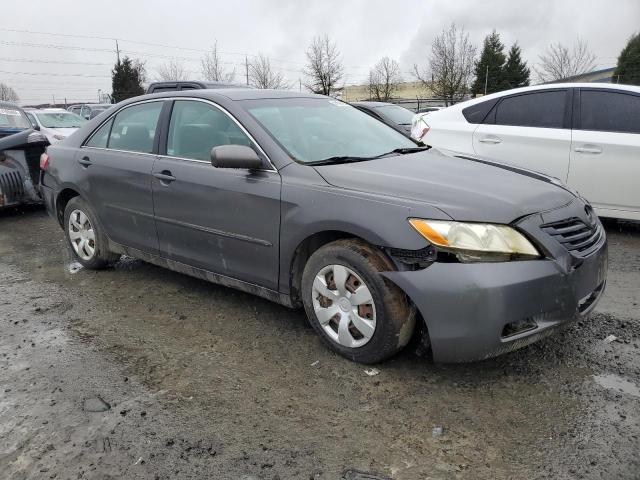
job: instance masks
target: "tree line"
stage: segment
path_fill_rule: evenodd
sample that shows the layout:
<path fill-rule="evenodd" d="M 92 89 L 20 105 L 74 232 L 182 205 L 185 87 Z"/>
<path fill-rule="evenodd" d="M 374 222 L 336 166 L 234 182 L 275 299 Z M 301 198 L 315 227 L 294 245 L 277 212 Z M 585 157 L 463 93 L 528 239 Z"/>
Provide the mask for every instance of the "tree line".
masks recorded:
<path fill-rule="evenodd" d="M 414 65 L 410 75 L 435 97 L 440 98 L 448 105 L 466 98 L 529 85 L 531 81 L 532 70 L 523 58 L 520 46 L 516 42 L 507 49 L 495 29 L 485 37 L 479 56 L 464 28 L 453 23 L 441 31 L 433 40 L 427 60 L 423 65 Z M 293 87 L 267 56 L 261 53 L 246 59 L 242 74 L 234 68 L 228 68 L 229 62 L 225 62 L 215 41 L 209 51 L 202 56 L 199 77 L 207 81 L 246 83 L 256 88 L 288 89 Z M 313 38 L 305 53 L 306 61 L 300 85 L 312 92 L 325 95 L 334 95 L 344 88 L 344 65 L 337 44 L 325 34 Z M 554 82 L 595 70 L 596 58 L 584 40 L 577 38 L 572 45 L 552 44 L 540 55 L 533 70 L 539 82 Z M 145 62 L 125 57 L 118 60 L 112 71 L 112 99 L 116 102 L 145 93 L 143 85 L 148 78 Z M 384 56 L 369 70 L 367 81 L 368 94 L 371 100 L 387 101 L 395 96 L 405 77 L 397 60 Z M 640 85 L 640 32 L 631 37 L 619 55 L 613 78 L 618 83 Z M 156 68 L 154 80 L 171 81 L 193 79 L 193 72 L 188 71 L 181 60 L 171 60 Z M 0 100 L 18 101 L 17 92 L 6 84 L 0 82 Z"/>

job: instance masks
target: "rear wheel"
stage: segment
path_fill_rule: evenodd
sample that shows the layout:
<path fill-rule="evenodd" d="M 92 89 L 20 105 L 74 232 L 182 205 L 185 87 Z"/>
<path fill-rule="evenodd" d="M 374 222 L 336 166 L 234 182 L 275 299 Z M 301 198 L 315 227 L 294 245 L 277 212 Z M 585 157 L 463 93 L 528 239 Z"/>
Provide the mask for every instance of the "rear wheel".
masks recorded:
<path fill-rule="evenodd" d="M 311 324 L 329 346 L 342 355 L 357 362 L 372 363 L 381 361 L 395 354 L 407 344 L 413 331 L 415 322 L 415 308 L 411 306 L 403 292 L 396 286 L 382 277 L 378 272 L 393 270 L 393 264 L 380 251 L 360 240 L 350 239 L 336 241 L 322 247 L 311 256 L 304 269 L 302 281 L 303 304 Z"/>
<path fill-rule="evenodd" d="M 89 205 L 81 197 L 74 197 L 67 203 L 64 214 L 65 235 L 76 260 L 86 268 L 93 269 L 102 269 L 115 262 L 119 259 L 119 255 L 112 253 L 107 248 L 107 240 L 102 231 L 95 214 Z"/>

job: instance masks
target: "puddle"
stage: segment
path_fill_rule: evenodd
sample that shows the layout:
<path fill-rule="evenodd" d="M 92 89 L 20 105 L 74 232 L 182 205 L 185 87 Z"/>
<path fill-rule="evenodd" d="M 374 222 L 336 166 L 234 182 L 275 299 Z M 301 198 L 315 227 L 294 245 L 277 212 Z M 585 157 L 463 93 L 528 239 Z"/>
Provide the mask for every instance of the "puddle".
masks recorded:
<path fill-rule="evenodd" d="M 605 388 L 627 394 L 635 397 L 640 398 L 640 389 L 633 383 L 613 374 L 604 374 L 602 375 L 594 375 L 594 381 L 599 385 Z"/>

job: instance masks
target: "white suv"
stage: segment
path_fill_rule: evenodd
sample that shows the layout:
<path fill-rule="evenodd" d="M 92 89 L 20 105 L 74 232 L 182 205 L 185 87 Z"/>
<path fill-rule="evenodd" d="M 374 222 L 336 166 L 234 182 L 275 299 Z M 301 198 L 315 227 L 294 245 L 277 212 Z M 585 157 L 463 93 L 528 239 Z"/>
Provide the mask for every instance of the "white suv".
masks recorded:
<path fill-rule="evenodd" d="M 599 216 L 640 220 L 640 87 L 608 84 L 583 84 L 559 83 L 511 90 L 490 95 L 458 104 L 425 116 L 415 116 L 412 127 L 412 136 L 428 145 L 444 150 L 481 156 L 555 176 L 565 182 L 592 203 Z"/>

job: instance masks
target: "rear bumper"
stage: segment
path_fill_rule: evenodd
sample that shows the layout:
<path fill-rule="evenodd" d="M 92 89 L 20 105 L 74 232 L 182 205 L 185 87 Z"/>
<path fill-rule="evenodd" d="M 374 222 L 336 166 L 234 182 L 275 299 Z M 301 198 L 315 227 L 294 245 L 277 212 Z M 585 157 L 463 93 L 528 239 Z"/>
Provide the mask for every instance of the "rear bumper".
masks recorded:
<path fill-rule="evenodd" d="M 47 212 L 51 217 L 56 218 L 55 205 L 55 198 L 53 189 L 41 183 L 40 186 L 40 193 L 42 197 Z"/>
<path fill-rule="evenodd" d="M 382 274 L 400 287 L 417 306 L 428 328 L 434 360 L 440 362 L 464 362 L 485 359 L 520 348 L 550 334 L 559 326 L 589 313 L 595 306 L 603 292 L 606 282 L 607 260 L 607 245 L 604 241 L 600 248 L 568 273 L 554 260 L 519 261 L 499 263 L 435 263 L 423 270 L 398 272 L 387 272 Z M 536 326 L 520 333 L 509 335 L 505 334 L 505 325 L 524 321 Z"/>

